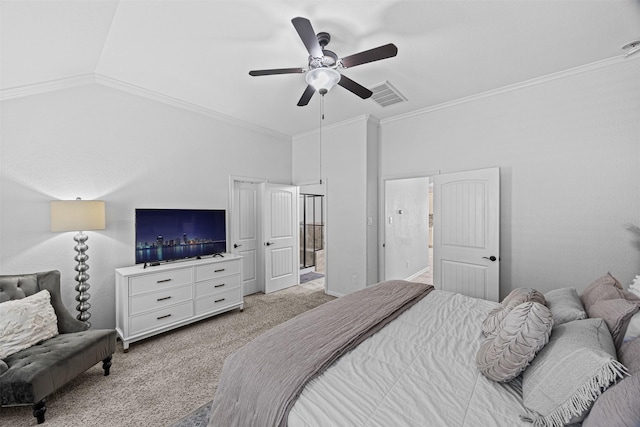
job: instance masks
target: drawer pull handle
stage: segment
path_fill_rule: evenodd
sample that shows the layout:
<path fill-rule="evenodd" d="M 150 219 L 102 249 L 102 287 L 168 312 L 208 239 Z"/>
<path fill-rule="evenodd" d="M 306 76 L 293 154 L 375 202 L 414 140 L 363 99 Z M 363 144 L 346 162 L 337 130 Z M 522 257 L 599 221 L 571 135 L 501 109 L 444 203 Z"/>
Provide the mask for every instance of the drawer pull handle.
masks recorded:
<path fill-rule="evenodd" d="M 214 270 L 215 273 L 222 272 L 226 270 L 223 268 L 222 269 L 218 269 Z"/>
<path fill-rule="evenodd" d="M 164 316 L 157 317 L 157 320 L 159 320 L 170 317 L 171 315 L 172 314 L 168 314 L 166 315 L 162 315 Z"/>
<path fill-rule="evenodd" d="M 171 278 L 168 279 L 158 280 L 157 283 L 163 283 L 168 282 L 172 280 Z"/>
<path fill-rule="evenodd" d="M 216 303 L 221 302 L 225 300 L 225 298 L 223 298 L 221 299 L 215 300 L 214 302 Z"/>
<path fill-rule="evenodd" d="M 214 284 L 214 288 L 217 288 L 225 286 L 224 282 L 223 284 L 215 285 Z"/>
<path fill-rule="evenodd" d="M 173 298 L 171 296 L 167 296 L 167 297 L 158 298 L 157 301 L 161 301 L 171 299 L 169 298 Z"/>

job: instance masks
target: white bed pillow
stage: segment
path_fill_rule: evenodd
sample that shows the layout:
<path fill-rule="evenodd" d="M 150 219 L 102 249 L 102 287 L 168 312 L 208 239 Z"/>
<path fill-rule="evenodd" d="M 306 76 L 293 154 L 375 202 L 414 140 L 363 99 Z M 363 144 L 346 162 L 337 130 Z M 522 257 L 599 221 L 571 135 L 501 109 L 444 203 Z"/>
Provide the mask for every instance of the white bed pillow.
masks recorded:
<path fill-rule="evenodd" d="M 30 296 L 20 299 L 7 301 L 0 304 L 0 360 L 18 352 L 42 341 L 58 335 L 57 318 L 50 302 L 50 293 L 45 289 Z"/>
<path fill-rule="evenodd" d="M 611 334 L 604 320 L 595 318 L 567 322 L 554 328 L 549 343 L 541 350 L 528 368 L 523 373 L 522 391 L 525 406 L 532 411 L 532 416 L 535 426 L 561 426 L 571 422 L 579 422 L 588 412 L 600 394 L 614 383 L 628 374 L 626 369 L 616 358 L 616 351 Z"/>

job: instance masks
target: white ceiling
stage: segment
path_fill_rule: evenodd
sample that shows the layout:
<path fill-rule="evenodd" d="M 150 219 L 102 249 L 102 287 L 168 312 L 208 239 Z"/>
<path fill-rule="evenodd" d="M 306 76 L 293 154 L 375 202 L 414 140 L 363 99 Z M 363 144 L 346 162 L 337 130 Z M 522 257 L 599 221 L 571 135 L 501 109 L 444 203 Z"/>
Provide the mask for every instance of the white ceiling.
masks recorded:
<path fill-rule="evenodd" d="M 405 1 L 391 0 L 369 1 L 221 1 L 155 0 L 89 1 L 69 0 L 21 1 L 1 0 L 1 89 L 5 92 L 18 88 L 90 74 L 132 88 L 142 89 L 217 114 L 225 115 L 288 135 L 299 134 L 319 127 L 320 96 L 316 93 L 307 107 L 295 106 L 306 86 L 303 74 L 249 77 L 248 70 L 307 66 L 308 55 L 290 20 L 297 16 L 309 18 L 316 32 L 327 31 L 333 36 L 328 48 L 342 57 L 391 42 L 399 48 L 397 57 L 342 70 L 344 74 L 368 88 L 387 80 L 408 98 L 407 102 L 383 108 L 370 99 L 363 100 L 338 86 L 325 96 L 325 125 L 365 114 L 384 119 L 578 67 L 621 56 L 624 43 L 640 37 L 640 0 L 601 0 Z"/>

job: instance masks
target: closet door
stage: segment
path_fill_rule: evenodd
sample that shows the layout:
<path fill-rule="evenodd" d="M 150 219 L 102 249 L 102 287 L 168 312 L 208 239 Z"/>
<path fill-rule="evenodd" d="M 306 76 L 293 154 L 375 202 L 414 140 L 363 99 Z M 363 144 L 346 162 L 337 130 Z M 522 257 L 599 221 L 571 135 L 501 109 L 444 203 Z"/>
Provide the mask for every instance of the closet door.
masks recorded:
<path fill-rule="evenodd" d="M 260 235 L 260 183 L 234 182 L 233 197 L 233 210 L 234 216 L 232 222 L 232 253 L 243 257 L 243 294 L 247 295 L 263 291 L 263 284 L 261 278 L 261 264 L 260 259 L 262 255 Z"/>
<path fill-rule="evenodd" d="M 499 230 L 500 226 L 499 213 L 500 200 L 499 195 L 499 167 L 486 169 L 439 175 L 434 176 L 434 284 L 436 288 L 494 301 L 499 301 Z"/>

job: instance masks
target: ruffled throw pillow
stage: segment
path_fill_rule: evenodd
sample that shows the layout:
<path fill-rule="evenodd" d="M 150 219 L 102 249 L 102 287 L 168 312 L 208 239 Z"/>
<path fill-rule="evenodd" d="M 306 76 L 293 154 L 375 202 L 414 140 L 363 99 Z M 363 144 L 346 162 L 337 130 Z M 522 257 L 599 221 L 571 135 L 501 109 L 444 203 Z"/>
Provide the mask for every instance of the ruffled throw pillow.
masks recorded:
<path fill-rule="evenodd" d="M 548 342 L 553 326 L 553 317 L 550 310 L 545 306 L 539 303 L 530 301 L 517 306 L 508 313 L 493 333 L 484 341 L 476 355 L 476 363 L 481 373 L 491 380 L 498 382 L 509 382 L 525 370 L 537 354 Z"/>

